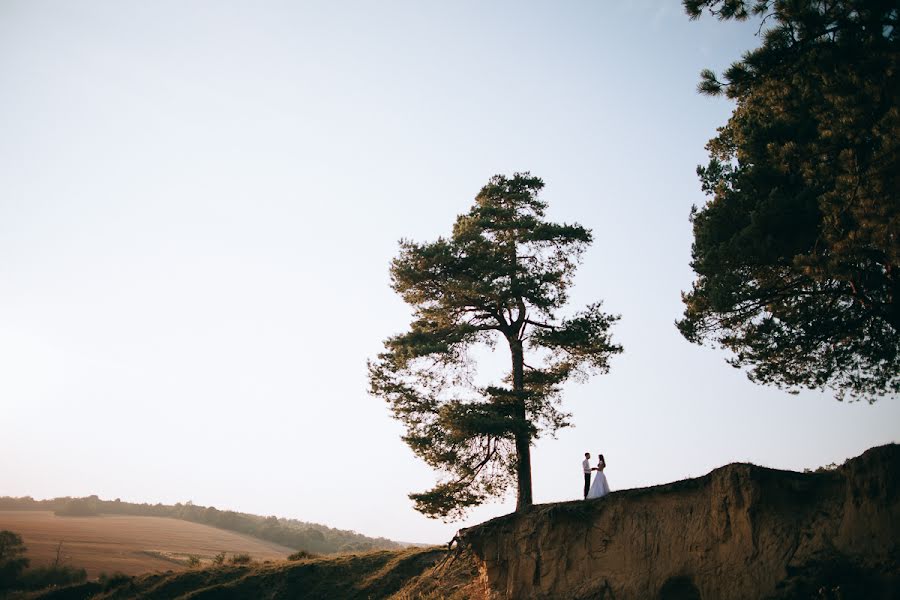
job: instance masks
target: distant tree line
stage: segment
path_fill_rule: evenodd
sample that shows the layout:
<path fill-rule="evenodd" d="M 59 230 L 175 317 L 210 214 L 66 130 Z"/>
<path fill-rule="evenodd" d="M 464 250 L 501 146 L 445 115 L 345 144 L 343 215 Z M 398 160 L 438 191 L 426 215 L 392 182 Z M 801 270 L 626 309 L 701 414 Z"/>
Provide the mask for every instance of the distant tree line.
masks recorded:
<path fill-rule="evenodd" d="M 405 545 L 383 538 L 371 538 L 353 531 L 334 529 L 323 525 L 272 516 L 267 517 L 196 505 L 191 502 L 172 505 L 123 502 L 119 499 L 108 501 L 93 495 L 85 498 L 62 497 L 44 500 L 36 500 L 30 497 L 0 497 L 0 510 L 36 510 L 53 511 L 60 516 L 94 516 L 102 514 L 164 517 L 181 519 L 249 535 L 286 546 L 290 548 L 320 554 L 363 551 L 379 549 L 399 549 Z"/>

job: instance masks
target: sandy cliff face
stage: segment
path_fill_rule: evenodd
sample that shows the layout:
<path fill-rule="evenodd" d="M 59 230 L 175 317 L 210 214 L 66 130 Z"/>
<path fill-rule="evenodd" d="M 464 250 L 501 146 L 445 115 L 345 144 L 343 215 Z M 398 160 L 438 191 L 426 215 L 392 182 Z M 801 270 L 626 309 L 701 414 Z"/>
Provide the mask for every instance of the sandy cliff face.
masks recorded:
<path fill-rule="evenodd" d="M 460 532 L 464 543 L 470 546 L 479 561 L 483 581 L 492 599 L 673 599 L 860 598 L 900 598 L 900 446 L 895 444 L 872 449 L 835 470 L 813 473 L 779 471 L 746 464 L 733 464 L 718 469 L 703 477 L 652 488 L 615 492 L 603 499 L 539 506 L 527 514 L 506 516 Z"/>

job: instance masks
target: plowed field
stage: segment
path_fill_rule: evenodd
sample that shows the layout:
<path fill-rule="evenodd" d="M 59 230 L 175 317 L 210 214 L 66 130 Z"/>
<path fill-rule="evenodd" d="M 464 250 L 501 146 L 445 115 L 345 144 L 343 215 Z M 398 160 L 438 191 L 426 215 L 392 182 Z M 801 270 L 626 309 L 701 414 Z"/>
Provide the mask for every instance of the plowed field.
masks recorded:
<path fill-rule="evenodd" d="M 0 511 L 0 530 L 12 530 L 23 537 L 32 566 L 46 565 L 55 558 L 59 542 L 63 542 L 61 554 L 66 565 L 87 569 L 89 579 L 95 577 L 102 572 L 111 573 L 118 571 L 131 575 L 152 571 L 181 570 L 187 568 L 184 563 L 190 554 L 196 556 L 208 565 L 214 555 L 226 551 L 229 559 L 232 554 L 248 553 L 256 561 L 285 559 L 293 550 L 280 545 L 237 533 L 176 519 L 156 517 L 107 515 L 95 517 L 57 517 L 52 512 L 38 511 Z"/>

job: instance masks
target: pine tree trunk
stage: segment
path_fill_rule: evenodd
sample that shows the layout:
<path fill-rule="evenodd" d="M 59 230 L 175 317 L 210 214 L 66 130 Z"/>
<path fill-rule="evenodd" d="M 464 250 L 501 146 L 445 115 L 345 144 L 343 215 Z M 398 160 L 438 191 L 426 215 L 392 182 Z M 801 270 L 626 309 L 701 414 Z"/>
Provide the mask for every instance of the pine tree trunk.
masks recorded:
<path fill-rule="evenodd" d="M 525 431 L 518 431 L 515 436 L 517 471 L 517 502 L 516 511 L 521 512 L 526 510 L 533 504 L 530 462 L 530 435 Z M 526 414 L 524 396 L 524 358 L 522 341 L 518 339 L 509 340 L 512 359 L 512 376 L 513 390 L 516 396 L 515 417 L 524 423 L 526 419 Z"/>

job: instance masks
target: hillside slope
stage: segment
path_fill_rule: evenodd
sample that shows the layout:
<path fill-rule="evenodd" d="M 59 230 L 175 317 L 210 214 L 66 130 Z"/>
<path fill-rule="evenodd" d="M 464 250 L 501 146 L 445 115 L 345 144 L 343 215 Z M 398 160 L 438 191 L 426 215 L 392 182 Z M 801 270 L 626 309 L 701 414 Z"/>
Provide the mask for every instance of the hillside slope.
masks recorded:
<path fill-rule="evenodd" d="M 301 598 L 305 600 L 371 600 L 376 599 L 409 600 L 416 598 L 467 600 L 481 597 L 480 588 L 476 583 L 476 567 L 471 558 L 455 560 L 442 548 L 415 548 L 401 551 L 380 551 L 261 565 L 216 567 L 173 574 L 154 574 L 105 582 L 91 582 L 48 592 L 35 596 L 44 600 L 155 600 L 246 599 L 289 600 Z"/>
<path fill-rule="evenodd" d="M 81 498 L 64 497 L 42 500 L 36 500 L 30 497 L 0 497 L 0 511 L 53 511 L 56 515 L 77 517 L 86 516 L 115 515 L 162 517 L 173 518 L 211 526 L 248 535 L 298 550 L 317 553 L 356 552 L 380 549 L 400 549 L 408 545 L 383 538 L 372 538 L 353 531 L 338 529 L 319 524 L 287 518 L 268 517 L 198 505 L 189 502 L 172 505 L 124 502 L 120 500 L 103 500 L 95 495 Z"/>
<path fill-rule="evenodd" d="M 6 529 L 21 534 L 33 567 L 47 565 L 55 559 L 58 544 L 62 541 L 61 556 L 65 565 L 86 569 L 89 578 L 95 578 L 102 572 L 110 573 L 117 572 L 133 575 L 159 570 L 183 570 L 189 556 L 194 556 L 208 564 L 217 553 L 224 552 L 230 555 L 247 553 L 255 560 L 283 560 L 294 551 L 289 548 L 250 536 L 172 518 L 132 516 L 62 517 L 46 511 L 0 511 L 0 530 Z"/>

